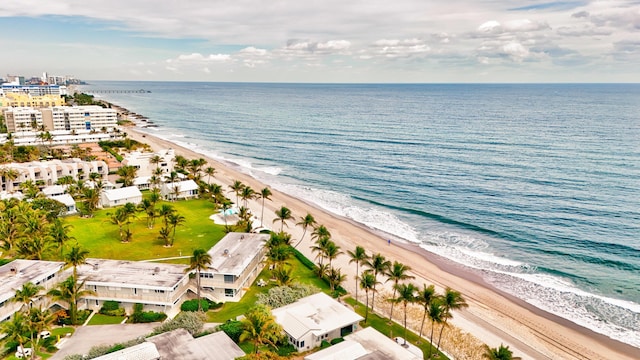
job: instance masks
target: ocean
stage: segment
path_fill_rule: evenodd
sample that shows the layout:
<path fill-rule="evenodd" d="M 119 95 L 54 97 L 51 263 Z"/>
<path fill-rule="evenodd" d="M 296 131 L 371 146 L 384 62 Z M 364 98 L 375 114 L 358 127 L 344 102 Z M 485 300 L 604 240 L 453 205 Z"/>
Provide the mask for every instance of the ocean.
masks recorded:
<path fill-rule="evenodd" d="M 147 128 L 148 132 L 229 163 L 273 187 L 385 233 L 397 241 L 414 242 L 428 250 L 473 269 L 497 287 L 536 306 L 615 339 L 640 347 L 640 84 L 461 84 L 407 85 L 367 84 L 357 85 L 165 82 L 93 82 L 80 90 L 104 90 L 145 89 L 151 93 L 103 93 L 97 95 L 149 118 L 157 127 Z"/>

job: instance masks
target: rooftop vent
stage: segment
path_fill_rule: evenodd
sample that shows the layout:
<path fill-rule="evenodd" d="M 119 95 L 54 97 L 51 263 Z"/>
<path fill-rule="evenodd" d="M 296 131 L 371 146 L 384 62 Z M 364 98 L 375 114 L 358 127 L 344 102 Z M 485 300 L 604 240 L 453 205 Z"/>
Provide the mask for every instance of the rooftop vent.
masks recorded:
<path fill-rule="evenodd" d="M 225 256 L 229 256 L 229 251 L 230 250 L 226 249 L 223 251 L 223 255 Z"/>
<path fill-rule="evenodd" d="M 13 275 L 17 275 L 18 272 L 16 267 L 11 267 L 10 269 L 10 273 Z"/>
<path fill-rule="evenodd" d="M 155 267 L 154 270 L 154 274 L 158 274 L 160 271 L 160 267 Z"/>

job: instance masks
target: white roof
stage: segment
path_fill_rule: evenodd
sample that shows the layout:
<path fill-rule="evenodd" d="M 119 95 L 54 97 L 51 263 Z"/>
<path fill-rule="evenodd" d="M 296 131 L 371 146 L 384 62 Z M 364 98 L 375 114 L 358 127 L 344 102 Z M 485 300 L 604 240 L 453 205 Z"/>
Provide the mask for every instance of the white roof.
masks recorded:
<path fill-rule="evenodd" d="M 242 233 L 230 232 L 213 247 L 208 252 L 212 260 L 209 268 L 217 273 L 240 276 L 251 262 L 262 250 L 270 235 L 266 234 Z"/>
<path fill-rule="evenodd" d="M 149 184 L 150 178 L 152 177 L 148 176 L 140 176 L 135 178 L 133 183 L 137 186 L 138 185 Z"/>
<path fill-rule="evenodd" d="M 317 336 L 342 328 L 348 325 L 357 323 L 364 318 L 324 293 L 318 293 L 313 295 L 303 298 L 291 304 L 273 310 L 272 312 L 278 322 L 287 333 L 296 339 L 300 339 L 306 334 L 310 332 Z"/>
<path fill-rule="evenodd" d="M 56 273 L 61 270 L 64 264 L 63 262 L 57 262 L 33 260 L 25 260 L 19 259 L 11 262 L 0 267 L 0 303 L 14 296 L 16 290 L 21 288 L 24 283 L 31 282 L 35 284 L 44 280 L 49 276 Z"/>
<path fill-rule="evenodd" d="M 304 360 L 354 360 L 369 353 L 358 343 L 353 341 L 346 340 L 317 352 L 304 357 Z"/>
<path fill-rule="evenodd" d="M 353 341 L 359 343 L 366 349 L 368 353 L 378 353 L 384 354 L 385 358 L 391 360 L 422 360 L 423 356 L 418 356 L 378 331 L 371 327 L 367 327 L 351 334 L 345 336 L 345 341 Z"/>
<path fill-rule="evenodd" d="M 64 194 L 60 195 L 57 195 L 49 196 L 50 199 L 55 200 L 65 205 L 66 206 L 75 206 L 75 200 L 68 194 Z"/>
<path fill-rule="evenodd" d="M 130 186 L 116 189 L 103 190 L 103 195 L 110 201 L 120 200 L 143 196 L 139 189 L 135 186 Z"/>
<path fill-rule="evenodd" d="M 196 190 L 199 188 L 196 182 L 192 180 L 187 180 L 183 181 L 170 183 L 166 183 L 164 184 L 164 188 L 170 190 L 168 191 L 173 191 L 173 190 L 176 186 L 179 188 L 179 192 L 183 192 L 187 191 Z"/>
<path fill-rule="evenodd" d="M 86 280 L 86 285 L 95 285 L 119 287 L 124 287 L 144 289 L 159 289 L 170 290 L 182 281 L 189 275 L 185 273 L 186 265 L 158 263 L 135 261 L 99 259 L 90 258 L 86 260 L 86 264 L 80 265 L 77 269 L 79 277 Z"/>
<path fill-rule="evenodd" d="M 66 186 L 58 185 L 51 185 L 53 186 L 48 186 L 42 189 L 42 193 L 46 196 L 51 195 L 55 195 L 64 194 L 66 189 Z"/>
<path fill-rule="evenodd" d="M 12 193 L 6 191 L 2 191 L 1 193 L 0 191 L 0 200 L 5 200 L 13 198 L 20 200 L 21 200 L 25 197 L 24 196 L 20 191 L 16 191 Z"/>
<path fill-rule="evenodd" d="M 155 344 L 148 342 L 143 342 L 143 343 L 136 345 L 111 353 L 95 358 L 97 360 L 155 360 L 160 359 L 160 355 L 157 349 Z"/>

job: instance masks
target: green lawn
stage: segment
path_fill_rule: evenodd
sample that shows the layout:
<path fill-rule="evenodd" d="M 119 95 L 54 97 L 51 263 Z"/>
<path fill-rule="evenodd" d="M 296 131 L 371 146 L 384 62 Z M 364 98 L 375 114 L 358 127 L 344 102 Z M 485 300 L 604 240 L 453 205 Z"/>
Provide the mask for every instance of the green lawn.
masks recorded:
<path fill-rule="evenodd" d="M 91 319 L 87 325 L 98 325 L 119 324 L 123 322 L 126 317 L 122 316 L 110 316 L 97 313 L 91 318 Z"/>
<path fill-rule="evenodd" d="M 163 242 L 157 238 L 162 224 L 162 219 L 157 217 L 154 229 L 148 229 L 146 225 L 146 215 L 142 213 L 137 213 L 137 218 L 132 220 L 130 227 L 133 237 L 131 243 L 120 243 L 119 238 L 119 231 L 117 226 L 110 223 L 109 218 L 116 208 L 103 209 L 96 212 L 94 218 L 81 218 L 77 216 L 66 217 L 66 222 L 73 226 L 70 235 L 76 238 L 82 248 L 89 250 L 89 257 L 97 258 L 131 260 L 143 260 L 182 256 L 190 256 L 194 249 L 200 248 L 208 250 L 225 235 L 223 226 L 216 225 L 208 218 L 213 212 L 213 207 L 211 203 L 205 200 L 194 200 L 171 202 L 161 202 L 157 207 L 164 203 L 172 205 L 187 220 L 176 231 L 176 239 L 173 247 L 165 248 Z M 188 258 L 181 261 L 172 262 L 188 263 Z M 58 257 L 59 253 L 53 256 Z"/>
<path fill-rule="evenodd" d="M 390 326 L 388 317 L 383 318 L 370 312 L 369 311 L 367 323 L 363 321 L 359 324 L 363 327 L 371 326 L 379 332 L 391 338 L 398 337 L 404 337 L 404 327 L 394 321 Z M 431 345 L 428 340 L 422 339 L 421 341 L 417 334 L 407 330 L 406 340 L 420 348 L 423 352 L 425 359 L 426 359 Z M 362 303 L 356 302 L 356 300 L 350 297 L 345 299 L 345 302 L 354 307 L 354 310 L 363 317 L 365 316 L 365 307 Z M 432 347 L 431 354 L 437 353 L 440 355 L 434 359 L 444 360 L 449 358 Z M 424 325 L 427 327 L 428 323 Z"/>

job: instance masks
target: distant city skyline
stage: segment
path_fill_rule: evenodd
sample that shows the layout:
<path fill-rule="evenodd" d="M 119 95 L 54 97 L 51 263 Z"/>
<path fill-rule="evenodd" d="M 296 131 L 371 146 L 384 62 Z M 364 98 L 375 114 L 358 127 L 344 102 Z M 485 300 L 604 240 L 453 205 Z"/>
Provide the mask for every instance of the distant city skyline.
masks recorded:
<path fill-rule="evenodd" d="M 4 30 L 0 45 L 5 50 L 0 70 L 3 75 L 38 76 L 44 72 L 57 75 L 69 74 L 84 80 L 141 80 L 359 83 L 363 82 L 400 83 L 485 82 L 640 82 L 640 1 L 562 1 L 452 0 L 444 2 L 414 0 L 380 1 L 283 1 L 262 2 L 239 0 L 233 2 L 202 0 L 183 2 L 132 0 L 93 1 L 61 0 L 43 2 L 34 0 L 3 0 L 0 4 L 0 22 Z"/>

